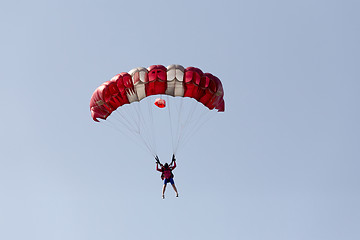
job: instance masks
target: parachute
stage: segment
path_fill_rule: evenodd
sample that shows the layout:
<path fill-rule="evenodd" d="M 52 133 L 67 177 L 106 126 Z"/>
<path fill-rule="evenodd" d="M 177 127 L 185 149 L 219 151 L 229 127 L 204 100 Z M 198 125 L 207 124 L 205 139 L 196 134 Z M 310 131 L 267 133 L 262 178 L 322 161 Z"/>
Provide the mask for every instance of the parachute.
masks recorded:
<path fill-rule="evenodd" d="M 199 68 L 191 67 L 185 68 L 180 65 L 171 65 L 167 67 L 160 65 L 153 65 L 148 68 L 141 67 L 135 68 L 128 72 L 123 72 L 114 76 L 111 80 L 107 81 L 98 87 L 94 92 L 90 101 L 90 109 L 93 120 L 97 122 L 107 122 L 116 111 L 117 115 L 117 123 L 112 124 L 116 129 L 139 138 L 152 154 L 156 156 L 156 142 L 154 139 L 154 118 L 160 110 L 167 109 L 168 113 L 171 133 L 172 137 L 173 153 L 177 151 L 179 145 L 199 128 L 207 120 L 202 117 L 210 112 L 224 112 L 225 107 L 223 86 L 219 78 L 209 73 L 203 73 Z M 155 104 L 158 109 L 157 111 L 150 102 L 151 101 Z M 154 101 L 150 97 L 157 97 Z M 162 98 L 167 97 L 166 101 Z"/>

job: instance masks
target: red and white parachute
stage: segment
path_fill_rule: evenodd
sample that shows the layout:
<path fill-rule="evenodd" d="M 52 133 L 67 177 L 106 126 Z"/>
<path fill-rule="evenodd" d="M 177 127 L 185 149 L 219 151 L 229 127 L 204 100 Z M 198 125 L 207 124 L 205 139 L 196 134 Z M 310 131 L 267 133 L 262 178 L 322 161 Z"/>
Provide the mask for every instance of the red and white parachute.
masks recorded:
<path fill-rule="evenodd" d="M 224 112 L 225 107 L 224 98 L 224 91 L 221 81 L 215 76 L 209 73 L 203 73 L 200 69 L 193 67 L 184 68 L 182 65 L 170 65 L 167 68 L 161 65 L 153 65 L 146 69 L 142 67 L 135 68 L 127 73 L 123 72 L 114 76 L 111 80 L 104 83 L 95 90 L 90 101 L 90 107 L 91 115 L 94 121 L 99 122 L 99 119 L 106 120 L 101 122 L 106 122 L 117 112 L 117 119 L 113 126 L 120 131 L 124 131 L 140 139 L 152 154 L 156 156 L 156 141 L 154 135 L 156 135 L 155 123 L 154 119 L 159 112 L 160 108 L 168 109 L 168 120 L 172 137 L 173 153 L 175 153 L 180 145 L 192 135 L 208 118 L 209 112 Z M 158 99 L 154 100 L 150 97 L 155 97 Z M 154 103 L 158 108 L 149 103 Z M 166 97 L 167 101 L 161 99 Z"/>

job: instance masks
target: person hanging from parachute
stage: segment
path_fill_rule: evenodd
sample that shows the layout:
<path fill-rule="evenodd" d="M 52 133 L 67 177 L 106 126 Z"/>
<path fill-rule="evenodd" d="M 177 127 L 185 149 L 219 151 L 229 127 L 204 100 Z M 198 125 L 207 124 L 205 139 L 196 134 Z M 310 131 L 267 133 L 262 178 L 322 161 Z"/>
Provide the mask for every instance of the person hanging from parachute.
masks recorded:
<path fill-rule="evenodd" d="M 164 165 L 160 163 L 160 161 L 157 155 L 155 156 L 156 162 L 156 170 L 162 173 L 161 175 L 161 179 L 164 180 L 164 184 L 162 190 L 162 197 L 164 200 L 165 196 L 166 184 L 170 182 L 176 194 L 176 197 L 178 197 L 178 192 L 173 179 L 174 177 L 173 173 L 172 172 L 176 167 L 176 159 L 174 154 L 173 154 L 171 163 L 170 164 L 166 163 Z M 162 167 L 160 168 L 159 169 L 159 164 Z"/>
<path fill-rule="evenodd" d="M 164 183 L 161 196 L 164 198 L 167 183 L 170 182 L 178 198 L 178 193 L 173 178 L 172 170 L 176 167 L 175 153 L 186 144 L 192 135 L 215 113 L 225 111 L 224 90 L 221 79 L 196 67 L 184 67 L 175 63 L 167 67 L 160 65 L 153 65 L 147 68 L 143 67 L 134 68 L 128 72 L 122 72 L 116 75 L 96 88 L 91 97 L 89 106 L 92 119 L 96 122 L 101 122 L 121 132 L 124 141 L 126 136 L 145 148 L 156 160 L 156 169 L 161 172 Z M 173 156 L 171 163 L 162 165 L 156 153 L 156 139 L 162 139 L 161 131 L 156 132 L 154 124 L 165 125 L 163 121 L 154 121 L 155 114 L 160 114 L 159 109 L 168 110 L 170 130 Z M 216 132 L 216 127 L 210 127 L 209 131 Z M 152 102 L 159 108 L 153 108 Z M 215 135 L 214 142 L 219 139 Z M 164 95 L 168 100 L 163 99 Z"/>

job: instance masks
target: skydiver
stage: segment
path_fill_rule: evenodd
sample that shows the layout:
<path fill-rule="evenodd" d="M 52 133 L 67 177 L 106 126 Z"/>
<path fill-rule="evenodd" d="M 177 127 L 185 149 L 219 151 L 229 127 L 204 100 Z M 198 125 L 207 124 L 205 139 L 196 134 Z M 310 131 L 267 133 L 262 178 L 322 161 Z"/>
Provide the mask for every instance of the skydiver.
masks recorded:
<path fill-rule="evenodd" d="M 167 163 L 164 164 L 164 165 L 160 163 L 158 156 L 155 157 L 156 161 L 156 170 L 160 172 L 162 172 L 161 177 L 162 180 L 164 180 L 164 184 L 162 190 L 162 197 L 164 200 L 165 196 L 165 192 L 167 183 L 170 182 L 176 194 L 176 197 L 178 197 L 178 192 L 173 179 L 174 177 L 172 170 L 176 168 L 176 161 L 174 153 L 170 165 Z M 160 168 L 159 169 L 159 164 L 162 167 Z"/>

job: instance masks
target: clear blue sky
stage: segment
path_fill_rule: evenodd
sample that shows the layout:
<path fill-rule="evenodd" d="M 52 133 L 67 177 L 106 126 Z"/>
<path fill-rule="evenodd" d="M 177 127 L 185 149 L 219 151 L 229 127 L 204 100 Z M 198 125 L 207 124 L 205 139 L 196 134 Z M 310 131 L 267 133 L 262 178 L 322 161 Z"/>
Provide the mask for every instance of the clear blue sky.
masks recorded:
<path fill-rule="evenodd" d="M 360 239 L 360 199 L 359 184 L 360 134 L 359 121 L 360 64 L 359 1 L 324 1 L 275 1 L 34 1 L 1 1 L 0 6 L 0 77 L 1 81 L 0 146 L 0 240 L 26 240 L 171 239 L 319 240 Z M 152 156 L 116 132 L 92 121 L 89 110 L 89 100 L 95 88 L 116 74 L 140 66 L 148 67 L 153 64 L 195 66 L 214 74 L 222 80 L 225 90 L 226 112 L 215 117 L 191 139 L 191 143 L 178 156 L 178 167 L 174 173 L 180 195 L 177 199 L 169 187 L 166 200 L 161 199 L 161 183 Z"/>

